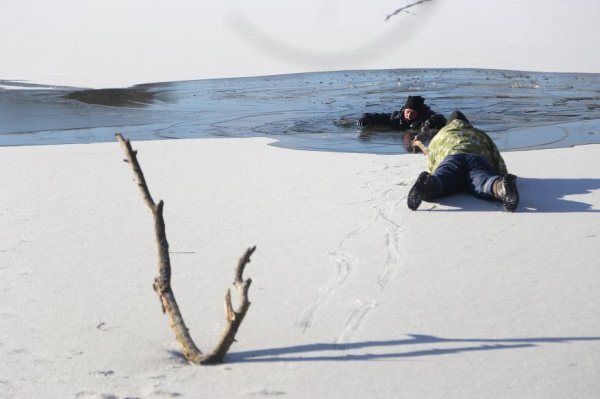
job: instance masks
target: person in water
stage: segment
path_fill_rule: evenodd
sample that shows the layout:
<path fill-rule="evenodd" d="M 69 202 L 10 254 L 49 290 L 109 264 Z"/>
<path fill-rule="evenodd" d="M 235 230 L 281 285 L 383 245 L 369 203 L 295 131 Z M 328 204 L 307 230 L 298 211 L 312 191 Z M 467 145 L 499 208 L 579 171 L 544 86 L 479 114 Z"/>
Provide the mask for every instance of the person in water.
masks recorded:
<path fill-rule="evenodd" d="M 500 201 L 506 211 L 513 212 L 519 205 L 519 195 L 516 183 L 517 176 L 507 173 L 506 165 L 496 145 L 486 133 L 474 127 L 462 112 L 455 111 L 449 116 L 447 125 L 434 135 L 427 149 L 428 165 L 428 171 L 421 172 L 408 194 L 407 203 L 410 210 L 417 210 L 422 201 L 427 201 L 461 192 L 468 192 L 479 198 Z"/>
<path fill-rule="evenodd" d="M 379 126 L 384 126 L 399 130 L 415 129 L 428 130 L 430 129 L 437 130 L 441 128 L 446 124 L 446 120 L 443 115 L 438 114 L 431 110 L 429 106 L 425 104 L 425 99 L 420 96 L 409 96 L 404 105 L 399 111 L 395 111 L 391 113 L 364 113 L 357 123 L 358 127 Z"/>

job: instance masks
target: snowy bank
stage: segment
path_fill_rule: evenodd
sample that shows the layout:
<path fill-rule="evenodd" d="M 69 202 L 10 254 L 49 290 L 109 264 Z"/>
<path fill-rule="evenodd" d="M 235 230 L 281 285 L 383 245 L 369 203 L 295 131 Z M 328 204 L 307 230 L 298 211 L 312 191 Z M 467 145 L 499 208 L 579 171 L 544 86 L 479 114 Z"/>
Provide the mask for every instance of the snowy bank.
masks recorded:
<path fill-rule="evenodd" d="M 143 203 L 118 143 L 1 148 L 0 215 L 3 227 L 0 235 L 0 396 L 8 398 L 132 398 L 273 396 L 329 398 L 465 397 L 592 398 L 600 396 L 600 271 L 597 266 L 600 253 L 600 186 L 600 145 L 503 154 L 511 171 L 520 176 L 521 206 L 514 215 L 500 211 L 499 205 L 462 195 L 444 199 L 442 203 L 424 203 L 416 213 L 406 209 L 406 192 L 426 163 L 421 154 L 387 155 L 308 152 L 272 147 L 265 138 L 133 142 L 153 196 L 165 201 L 165 218 L 173 265 L 173 287 L 192 336 L 203 351 L 211 349 L 223 326 L 223 298 L 238 258 L 248 246 L 258 245 L 245 274 L 254 281 L 250 291 L 251 307 L 224 364 L 210 367 L 188 366 L 183 360 L 151 284 L 158 271 L 151 215 Z"/>

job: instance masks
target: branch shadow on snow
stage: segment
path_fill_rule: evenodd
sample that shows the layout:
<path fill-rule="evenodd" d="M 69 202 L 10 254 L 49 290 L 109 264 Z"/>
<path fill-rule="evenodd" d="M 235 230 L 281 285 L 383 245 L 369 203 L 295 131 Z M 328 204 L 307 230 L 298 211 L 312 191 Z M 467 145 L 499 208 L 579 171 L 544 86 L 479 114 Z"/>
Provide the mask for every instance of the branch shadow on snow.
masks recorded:
<path fill-rule="evenodd" d="M 592 341 L 600 341 L 600 337 L 551 337 L 529 338 L 487 339 L 454 339 L 442 338 L 429 335 L 409 334 L 410 338 L 406 339 L 382 341 L 370 341 L 351 343 L 320 343 L 231 353 L 227 355 L 227 363 L 246 362 L 297 362 L 320 361 L 366 361 L 389 360 L 430 356 L 456 354 L 470 352 L 530 348 L 549 343 L 553 344 Z M 461 347 L 445 348 L 435 347 L 418 350 L 401 351 L 382 353 L 351 353 L 351 352 L 370 348 L 377 349 L 410 345 L 441 345 L 443 344 L 476 344 Z M 313 352 L 329 352 L 326 354 L 318 354 L 312 355 Z"/>
<path fill-rule="evenodd" d="M 593 207 L 600 208 L 600 204 L 581 202 L 586 198 L 571 199 L 566 197 L 577 195 L 582 196 L 589 194 L 596 190 L 600 190 L 600 179 L 587 178 L 575 179 L 560 179 L 556 178 L 544 179 L 519 177 L 517 181 L 520 197 L 520 202 L 517 212 L 522 213 L 551 213 L 600 212 L 600 210 Z M 434 206 L 431 210 L 436 212 L 443 211 L 490 211 L 492 207 L 500 208 L 500 203 L 491 201 L 483 201 L 466 194 L 459 194 L 439 199 L 429 204 Z M 436 203 L 445 206 L 451 207 L 453 209 L 442 209 L 434 207 Z"/>

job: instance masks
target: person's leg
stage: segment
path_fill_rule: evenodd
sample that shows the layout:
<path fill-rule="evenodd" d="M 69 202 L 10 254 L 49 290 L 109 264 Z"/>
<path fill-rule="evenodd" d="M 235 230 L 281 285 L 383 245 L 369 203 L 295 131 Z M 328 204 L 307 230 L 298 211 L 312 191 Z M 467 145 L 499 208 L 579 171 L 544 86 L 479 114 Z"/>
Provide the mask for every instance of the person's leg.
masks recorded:
<path fill-rule="evenodd" d="M 409 192 L 407 199 L 407 205 L 412 210 L 416 210 L 420 205 L 423 200 L 428 201 L 437 198 L 456 193 L 464 189 L 467 173 L 467 164 L 465 160 L 465 154 L 459 154 L 446 157 L 436 169 L 433 175 L 426 172 L 422 172 Z"/>
<path fill-rule="evenodd" d="M 512 212 L 518 207 L 519 201 L 519 195 L 516 184 L 516 176 L 509 174 L 502 175 L 497 173 L 486 159 L 477 155 L 469 155 L 467 159 L 470 171 L 469 176 L 468 191 L 479 198 L 490 200 L 498 200 L 502 202 L 505 210 Z"/>
<path fill-rule="evenodd" d="M 490 200 L 495 198 L 493 191 L 493 183 L 502 176 L 496 172 L 488 160 L 479 155 L 471 154 L 467 154 L 465 159 L 468 170 L 467 189 L 470 193 L 479 198 Z"/>
<path fill-rule="evenodd" d="M 467 159 L 467 154 L 454 154 L 446 157 L 437 167 L 433 174 L 441 183 L 441 191 L 438 196 L 440 197 L 455 194 L 464 190 L 467 189 L 467 185 L 469 172 L 469 165 Z"/>
<path fill-rule="evenodd" d="M 438 178 L 424 171 L 419 176 L 409 192 L 407 198 L 407 204 L 410 210 L 417 210 L 423 200 L 429 201 L 430 200 L 438 197 L 441 190 L 441 185 Z"/>

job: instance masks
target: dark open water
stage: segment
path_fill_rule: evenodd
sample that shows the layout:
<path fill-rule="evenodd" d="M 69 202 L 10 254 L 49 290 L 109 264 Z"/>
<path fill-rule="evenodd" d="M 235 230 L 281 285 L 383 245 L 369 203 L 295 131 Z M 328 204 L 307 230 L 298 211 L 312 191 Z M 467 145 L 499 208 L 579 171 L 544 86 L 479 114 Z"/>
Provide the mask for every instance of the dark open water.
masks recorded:
<path fill-rule="evenodd" d="M 552 73 L 462 69 L 429 69 L 328 72 L 246 78 L 203 80 L 148 84 L 127 89 L 83 91 L 75 88 L 41 86 L 18 82 L 0 81 L 0 146 L 104 142 L 113 141 L 115 132 L 120 132 L 133 141 L 183 138 L 264 136 L 280 140 L 276 145 L 292 148 L 393 154 L 405 152 L 405 134 L 383 130 L 359 130 L 354 124 L 363 112 L 391 112 L 400 108 L 408 95 L 422 94 L 434 111 L 447 115 L 454 109 L 461 109 L 476 126 L 489 132 L 502 151 L 572 146 L 600 142 L 600 74 Z"/>

